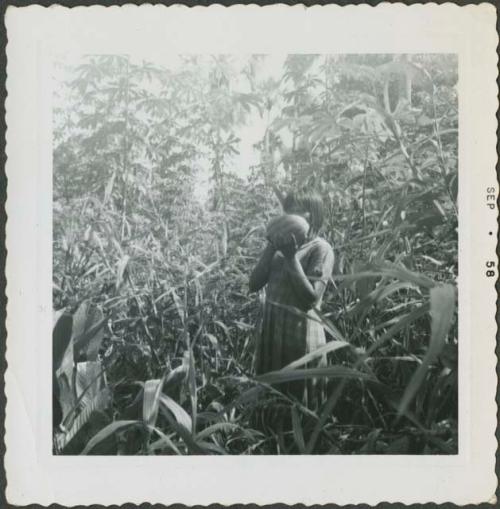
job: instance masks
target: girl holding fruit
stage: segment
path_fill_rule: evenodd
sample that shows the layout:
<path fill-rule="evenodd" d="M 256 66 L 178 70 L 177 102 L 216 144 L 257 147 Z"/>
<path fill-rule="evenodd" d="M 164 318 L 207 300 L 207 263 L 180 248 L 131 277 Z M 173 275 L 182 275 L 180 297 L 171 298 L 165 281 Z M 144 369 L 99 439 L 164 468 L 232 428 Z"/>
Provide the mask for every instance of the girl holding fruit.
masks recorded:
<path fill-rule="evenodd" d="M 268 225 L 266 235 L 268 243 L 250 277 L 250 291 L 257 291 L 266 286 L 266 292 L 262 325 L 256 351 L 256 373 L 261 374 L 270 371 L 278 370 L 321 346 L 326 342 L 324 329 L 315 316 L 315 310 L 320 308 L 324 292 L 333 269 L 334 257 L 332 248 L 328 242 L 318 236 L 323 220 L 323 204 L 320 196 L 313 191 L 290 192 L 283 201 L 284 215 L 274 219 Z M 301 383 L 289 384 L 288 391 L 300 399 L 304 398 L 305 384 Z"/>

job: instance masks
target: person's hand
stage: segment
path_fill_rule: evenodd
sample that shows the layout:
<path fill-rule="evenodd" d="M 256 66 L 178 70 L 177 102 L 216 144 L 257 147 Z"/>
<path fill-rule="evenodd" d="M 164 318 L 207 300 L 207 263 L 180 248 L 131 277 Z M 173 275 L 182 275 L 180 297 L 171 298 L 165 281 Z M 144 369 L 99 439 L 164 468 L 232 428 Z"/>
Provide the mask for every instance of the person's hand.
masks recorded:
<path fill-rule="evenodd" d="M 273 253 L 277 251 L 278 249 L 271 239 L 267 237 L 266 236 L 267 242 L 266 251 L 272 252 Z"/>
<path fill-rule="evenodd" d="M 294 234 L 289 234 L 287 240 L 281 240 L 279 249 L 285 258 L 289 260 L 293 259 L 299 247 L 296 238 Z"/>

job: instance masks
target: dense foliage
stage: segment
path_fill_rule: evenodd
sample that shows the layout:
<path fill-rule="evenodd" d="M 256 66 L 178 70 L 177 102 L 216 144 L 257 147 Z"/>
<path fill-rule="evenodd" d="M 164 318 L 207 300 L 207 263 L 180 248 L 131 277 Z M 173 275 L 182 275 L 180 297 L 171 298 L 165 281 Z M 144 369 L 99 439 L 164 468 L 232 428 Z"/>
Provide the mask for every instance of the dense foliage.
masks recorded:
<path fill-rule="evenodd" d="M 85 445 L 84 453 L 133 454 L 323 454 L 457 453 L 457 331 L 455 286 L 457 274 L 457 62 L 453 55 L 288 55 L 278 77 L 265 74 L 267 56 L 217 56 L 187 56 L 169 68 L 120 56 L 92 56 L 63 69 L 65 78 L 57 90 L 54 118 L 54 232 L 53 253 L 54 307 L 73 309 L 86 300 L 102 310 L 107 319 L 105 347 L 101 353 L 114 398 L 107 425 Z M 248 277 L 261 251 L 266 222 L 280 211 L 280 193 L 306 185 L 321 191 L 327 211 L 323 234 L 335 248 L 336 267 L 323 304 L 321 319 L 328 336 L 328 367 L 324 369 L 323 404 L 314 411 L 280 392 L 281 382 L 318 375 L 304 358 L 292 367 L 255 378 L 252 371 L 256 327 L 259 323 L 260 299 L 248 293 Z M 255 165 L 243 168 L 238 154 L 247 125 L 263 126 L 255 150 L 260 155 Z M 286 415 L 285 425 L 277 430 L 276 415 Z"/>

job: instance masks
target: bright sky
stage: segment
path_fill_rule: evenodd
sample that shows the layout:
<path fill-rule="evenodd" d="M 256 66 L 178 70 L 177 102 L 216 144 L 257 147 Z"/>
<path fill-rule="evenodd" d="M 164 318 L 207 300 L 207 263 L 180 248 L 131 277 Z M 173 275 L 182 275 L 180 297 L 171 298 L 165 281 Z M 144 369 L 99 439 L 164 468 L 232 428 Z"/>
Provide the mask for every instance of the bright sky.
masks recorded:
<path fill-rule="evenodd" d="M 263 138 L 266 127 L 266 118 L 261 118 L 257 109 L 252 109 L 247 119 L 246 124 L 237 128 L 235 135 L 241 139 L 239 146 L 240 155 L 235 155 L 226 170 L 235 172 L 242 177 L 246 177 L 249 173 L 249 168 L 259 163 L 259 153 L 252 146 Z M 265 80 L 269 78 L 279 79 L 282 73 L 286 55 L 274 54 L 268 55 L 260 62 L 258 73 L 259 80 Z M 173 70 L 179 69 L 182 64 L 179 55 L 164 53 L 145 55 L 130 55 L 135 60 L 144 60 Z M 210 171 L 209 162 L 200 161 L 200 175 L 194 192 L 203 201 L 208 191 L 208 183 Z M 66 81 L 69 77 L 63 67 L 58 66 L 54 68 L 53 74 L 56 91 L 58 82 Z M 70 55 L 64 54 L 57 59 L 65 64 L 77 65 L 84 59 L 83 55 Z M 243 64 L 247 59 L 249 55 L 236 55 L 235 59 Z"/>

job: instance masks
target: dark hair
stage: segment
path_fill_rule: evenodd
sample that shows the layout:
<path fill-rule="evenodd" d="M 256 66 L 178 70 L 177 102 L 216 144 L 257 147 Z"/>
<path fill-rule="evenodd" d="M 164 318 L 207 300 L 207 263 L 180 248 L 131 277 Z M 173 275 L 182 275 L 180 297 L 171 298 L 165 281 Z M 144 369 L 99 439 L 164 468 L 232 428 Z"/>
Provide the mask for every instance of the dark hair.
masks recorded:
<path fill-rule="evenodd" d="M 293 211 L 293 209 L 298 208 L 310 213 L 310 221 L 311 231 L 315 234 L 317 234 L 321 228 L 324 218 L 324 207 L 322 198 L 317 192 L 309 190 L 301 190 L 297 191 L 293 191 L 289 192 L 283 202 L 283 207 L 285 212 Z"/>

